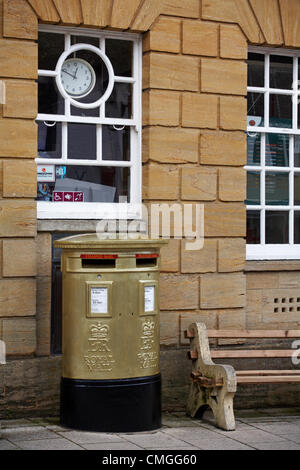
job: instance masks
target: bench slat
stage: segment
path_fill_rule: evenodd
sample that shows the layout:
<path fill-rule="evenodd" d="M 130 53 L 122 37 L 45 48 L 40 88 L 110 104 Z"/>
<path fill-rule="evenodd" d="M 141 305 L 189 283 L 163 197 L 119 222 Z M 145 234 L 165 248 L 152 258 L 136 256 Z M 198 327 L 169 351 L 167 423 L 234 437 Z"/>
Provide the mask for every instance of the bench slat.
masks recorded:
<path fill-rule="evenodd" d="M 300 369 L 298 370 L 250 370 L 236 371 L 236 375 L 239 376 L 252 376 L 250 375 L 259 376 L 280 376 L 278 375 L 286 376 L 290 376 L 294 375 L 295 376 L 299 375 L 300 377 Z"/>
<path fill-rule="evenodd" d="M 211 350 L 211 357 L 214 358 L 264 358 L 262 357 L 271 358 L 269 357 L 278 358 L 292 357 L 296 350 L 245 350 L 247 349 L 241 350 Z"/>
<path fill-rule="evenodd" d="M 255 339 L 264 338 L 300 338 L 300 330 L 222 330 L 208 329 L 207 332 L 209 338 L 251 338 Z"/>
<path fill-rule="evenodd" d="M 273 376 L 256 376 L 252 375 L 250 376 L 237 376 L 237 380 L 238 384 L 248 384 L 269 383 L 269 384 L 276 383 L 296 383 L 300 382 L 300 375 L 296 376 L 295 375 Z"/>

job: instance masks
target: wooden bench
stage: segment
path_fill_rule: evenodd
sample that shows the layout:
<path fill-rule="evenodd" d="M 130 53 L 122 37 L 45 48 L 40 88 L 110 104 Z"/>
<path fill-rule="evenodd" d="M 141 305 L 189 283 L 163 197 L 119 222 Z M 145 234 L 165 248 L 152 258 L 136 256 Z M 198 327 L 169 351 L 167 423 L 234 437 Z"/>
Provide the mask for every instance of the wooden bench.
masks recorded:
<path fill-rule="evenodd" d="M 295 369 L 287 370 L 243 370 L 235 371 L 231 365 L 215 364 L 212 359 L 228 358 L 292 358 L 298 351 L 294 349 L 240 349 L 214 349 L 210 350 L 209 339 L 270 339 L 287 339 L 300 338 L 300 330 L 207 330 L 204 323 L 192 323 L 185 332 L 185 337 L 190 340 L 190 350 L 187 357 L 192 360 L 191 385 L 187 405 L 187 413 L 191 416 L 202 415 L 207 407 L 211 408 L 215 417 L 217 426 L 226 430 L 235 430 L 235 421 L 233 409 L 233 400 L 238 384 L 271 384 L 300 382 L 300 370 Z"/>

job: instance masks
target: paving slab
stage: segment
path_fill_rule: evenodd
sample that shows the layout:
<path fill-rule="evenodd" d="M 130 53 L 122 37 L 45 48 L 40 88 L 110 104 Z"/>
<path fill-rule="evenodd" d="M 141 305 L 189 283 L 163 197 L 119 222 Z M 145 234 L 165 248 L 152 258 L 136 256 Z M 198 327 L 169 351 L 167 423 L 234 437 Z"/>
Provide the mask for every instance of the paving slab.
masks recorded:
<path fill-rule="evenodd" d="M 0 450 L 18 450 L 19 448 L 14 444 L 9 441 L 4 439 L 0 439 Z"/>
<path fill-rule="evenodd" d="M 300 435 L 300 424 L 297 425 L 297 424 L 289 422 L 284 421 L 286 422 L 281 421 L 283 422 L 261 423 L 257 423 L 253 424 L 253 427 L 273 434 L 278 435 L 292 434 L 294 433 Z"/>
<path fill-rule="evenodd" d="M 65 432 L 58 432 L 58 436 L 62 437 L 77 444 L 101 443 L 124 443 L 124 439 L 117 434 L 88 432 L 82 431 L 70 431 Z"/>
<path fill-rule="evenodd" d="M 54 439 L 43 439 L 27 441 L 18 441 L 17 445 L 23 450 L 83 450 L 82 447 L 66 439 L 60 438 Z"/>
<path fill-rule="evenodd" d="M 34 426 L 30 427 L 10 428 L 3 430 L 2 434 L 2 438 L 11 441 L 9 442 L 28 441 L 44 439 L 57 439 L 59 436 L 53 432 L 50 431 L 43 427 L 39 426 Z"/>
<path fill-rule="evenodd" d="M 255 444 L 255 448 L 259 450 L 271 450 L 275 451 L 284 450 L 300 450 L 300 445 L 290 441 L 280 441 L 282 442 L 266 443 L 267 442 L 261 443 L 257 443 Z"/>
<path fill-rule="evenodd" d="M 99 443 L 85 444 L 81 444 L 82 447 L 87 450 L 105 450 L 109 451 L 118 450 L 142 450 L 144 449 L 132 443 L 128 442 L 124 442 L 124 443 L 119 442 L 117 443 Z"/>
<path fill-rule="evenodd" d="M 163 431 L 157 431 L 159 432 L 151 433 L 127 434 L 126 435 L 126 440 L 146 449 L 176 449 L 186 446 L 191 443 L 185 442 L 184 443 L 182 438 L 178 439 L 170 435 Z"/>

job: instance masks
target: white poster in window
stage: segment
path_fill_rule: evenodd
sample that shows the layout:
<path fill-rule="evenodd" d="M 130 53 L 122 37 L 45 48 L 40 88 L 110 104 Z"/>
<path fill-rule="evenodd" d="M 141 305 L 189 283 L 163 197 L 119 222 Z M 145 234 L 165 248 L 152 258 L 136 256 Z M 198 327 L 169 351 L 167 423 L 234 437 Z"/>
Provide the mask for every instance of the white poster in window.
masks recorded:
<path fill-rule="evenodd" d="M 93 314 L 107 314 L 108 312 L 108 288 L 106 287 L 99 287 L 95 288 L 91 288 L 91 300 L 90 298 L 91 312 Z"/>
<path fill-rule="evenodd" d="M 38 182 L 55 182 L 55 165 L 37 165 L 37 176 Z"/>
<path fill-rule="evenodd" d="M 155 286 L 145 286 L 144 289 L 144 308 L 145 312 L 153 312 L 155 309 Z"/>

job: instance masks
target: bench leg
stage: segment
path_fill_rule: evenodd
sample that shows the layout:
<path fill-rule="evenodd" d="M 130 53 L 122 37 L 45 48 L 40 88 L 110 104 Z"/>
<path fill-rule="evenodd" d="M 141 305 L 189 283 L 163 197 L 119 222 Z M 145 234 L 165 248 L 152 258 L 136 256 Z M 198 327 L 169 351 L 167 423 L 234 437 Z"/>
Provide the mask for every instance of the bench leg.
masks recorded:
<path fill-rule="evenodd" d="M 187 403 L 187 414 L 194 418 L 196 415 L 198 411 L 201 416 L 207 407 L 210 407 L 216 420 L 216 424 L 219 428 L 230 431 L 231 430 L 235 430 L 235 421 L 233 409 L 233 403 L 234 393 L 226 391 L 225 387 L 212 389 L 201 387 L 195 383 L 191 383 L 190 391 Z"/>

